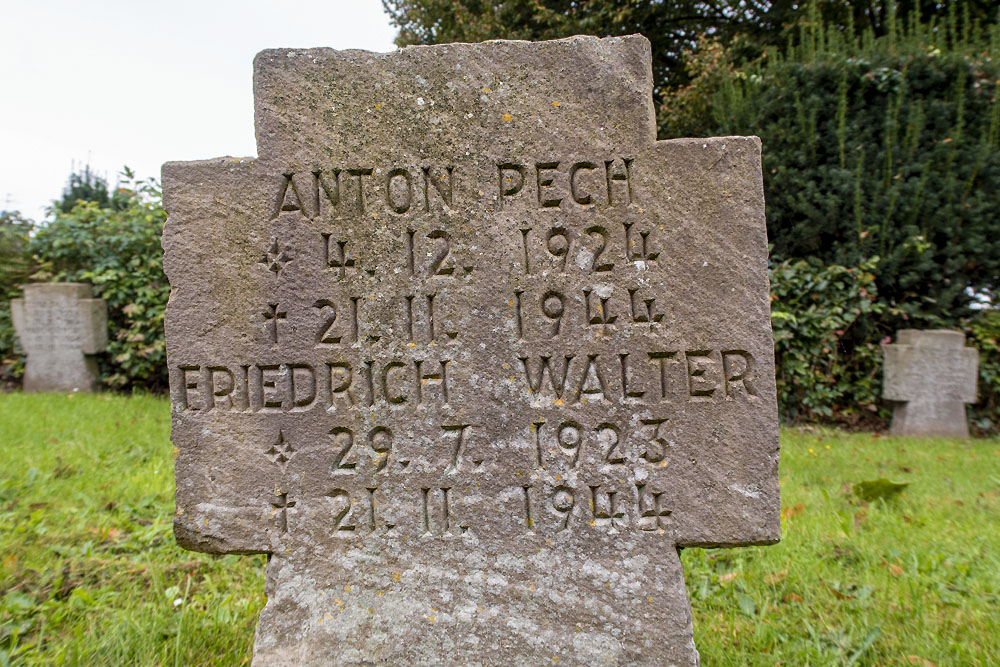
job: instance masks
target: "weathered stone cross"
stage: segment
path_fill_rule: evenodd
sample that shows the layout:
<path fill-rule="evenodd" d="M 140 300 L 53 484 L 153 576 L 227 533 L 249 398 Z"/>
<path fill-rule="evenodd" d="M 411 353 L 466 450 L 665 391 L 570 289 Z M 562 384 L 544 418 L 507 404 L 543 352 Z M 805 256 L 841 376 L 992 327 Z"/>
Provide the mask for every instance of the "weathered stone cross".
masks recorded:
<path fill-rule="evenodd" d="M 12 320 L 21 344 L 27 355 L 23 387 L 26 392 L 45 391 L 97 391 L 99 384 L 99 373 L 95 354 L 102 352 L 107 344 L 107 308 L 104 300 L 92 298 L 92 286 L 81 283 L 32 283 L 24 287 L 24 298 L 11 300 Z"/>
<path fill-rule="evenodd" d="M 656 141 L 649 43 L 642 37 L 415 47 L 388 54 L 323 49 L 264 51 L 254 62 L 258 158 L 227 158 L 164 165 L 165 266 L 174 291 L 166 318 L 177 476 L 176 536 L 188 548 L 215 553 L 270 553 L 267 596 L 255 643 L 255 664 L 608 664 L 693 665 L 697 660 L 678 547 L 768 544 L 779 539 L 778 441 L 759 140 L 745 137 Z M 276 466 L 274 451 L 294 442 L 294 456 Z"/>

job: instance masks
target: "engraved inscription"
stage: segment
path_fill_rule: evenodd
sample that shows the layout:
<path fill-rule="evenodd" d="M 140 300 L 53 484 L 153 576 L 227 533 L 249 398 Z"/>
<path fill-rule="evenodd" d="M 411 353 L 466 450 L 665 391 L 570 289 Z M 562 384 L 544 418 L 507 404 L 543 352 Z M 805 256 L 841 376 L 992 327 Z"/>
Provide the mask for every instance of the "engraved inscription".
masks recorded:
<path fill-rule="evenodd" d="M 301 172 L 285 172 L 277 182 L 273 209 L 270 218 L 275 220 L 284 213 L 294 213 L 309 219 L 323 218 L 332 219 L 347 215 L 366 215 L 377 209 L 383 209 L 396 215 L 437 210 L 449 210 L 455 206 L 456 178 L 456 167 L 452 165 L 423 166 L 358 167 L 329 167 Z"/>
<path fill-rule="evenodd" d="M 352 518 L 353 504 L 350 495 L 346 490 L 340 488 L 336 488 L 325 494 L 332 509 L 333 517 L 333 530 L 335 535 L 343 535 L 343 533 L 348 533 L 353 534 L 356 528 Z"/>
<path fill-rule="evenodd" d="M 440 488 L 422 488 L 420 498 L 421 503 L 422 531 L 423 535 L 445 535 L 450 533 L 451 527 L 451 521 L 449 505 L 449 496 L 450 486 Z"/>
<path fill-rule="evenodd" d="M 551 494 L 549 506 L 559 516 L 557 532 L 561 532 L 569 528 L 569 524 L 576 500 L 575 489 L 569 486 L 562 485 L 555 488 L 554 492 Z"/>
<path fill-rule="evenodd" d="M 656 531 L 669 527 L 668 519 L 673 511 L 664 506 L 663 493 L 650 491 L 646 485 L 637 482 L 636 486 L 638 498 L 639 517 L 638 526 L 643 531 Z"/>
<path fill-rule="evenodd" d="M 502 209 L 526 198 L 538 210 L 558 210 L 569 205 L 607 207 L 628 205 L 634 203 L 633 167 L 634 159 L 629 157 L 619 157 L 609 160 L 595 161 L 583 160 L 575 162 L 555 161 L 537 161 L 532 163 L 504 162 L 497 164 L 498 208 Z"/>
<path fill-rule="evenodd" d="M 356 259 L 350 255 L 348 248 L 349 240 L 335 240 L 330 233 L 322 233 L 324 261 L 327 267 L 335 269 L 339 278 L 342 279 L 351 271 L 356 269 Z"/>
<path fill-rule="evenodd" d="M 511 459 L 483 452 L 482 434 L 464 415 L 464 396 L 456 394 L 456 385 L 469 390 L 469 380 L 454 360 L 463 358 L 468 349 L 457 344 L 461 326 L 471 316 L 461 290 L 472 284 L 476 241 L 439 213 L 448 213 L 456 205 L 456 169 L 451 166 L 336 167 L 282 174 L 271 220 L 290 213 L 336 230 L 350 229 L 342 221 L 386 214 L 398 224 L 389 238 L 397 264 L 390 268 L 406 286 L 392 295 L 379 287 L 384 275 L 360 264 L 370 256 L 350 231 L 319 231 L 323 246 L 302 254 L 275 234 L 257 261 L 277 279 L 291 263 L 321 251 L 324 281 L 314 298 L 303 301 L 312 308 L 272 299 L 261 312 L 265 335 L 273 350 L 304 341 L 315 357 L 181 366 L 171 370 L 180 381 L 172 384 L 179 411 L 258 414 L 323 411 L 332 422 L 324 425 L 326 466 L 333 482 L 321 498 L 329 511 L 333 533 L 341 538 L 395 528 L 439 538 L 470 527 L 457 524 L 453 503 L 466 485 L 477 484 L 487 469 L 503 475 Z M 663 534 L 671 525 L 672 510 L 661 479 L 650 476 L 673 470 L 673 437 L 683 432 L 671 419 L 683 403 L 710 403 L 721 406 L 757 400 L 753 357 L 741 343 L 658 345 L 673 333 L 665 306 L 673 303 L 645 272 L 661 268 L 664 228 L 635 204 L 634 159 L 514 160 L 497 164 L 496 207 L 525 214 L 505 233 L 514 264 L 521 264 L 505 299 L 517 343 L 513 359 L 497 359 L 512 384 L 519 383 L 532 414 L 516 428 L 528 430 L 519 465 L 533 472 L 524 485 L 510 478 L 526 531 L 633 530 Z M 269 461 L 284 474 L 299 451 L 279 428 L 275 439 L 261 447 Z M 380 515 L 379 500 L 414 492 L 418 501 L 412 514 L 396 511 L 388 522 Z M 297 506 L 282 492 L 272 503 L 280 532 L 288 532 L 288 508 Z M 419 415 L 427 431 L 400 428 L 393 415 Z M 631 419 L 606 409 L 628 406 Z M 358 409 L 378 419 L 357 420 Z M 631 342 L 621 351 L 618 336 Z"/>

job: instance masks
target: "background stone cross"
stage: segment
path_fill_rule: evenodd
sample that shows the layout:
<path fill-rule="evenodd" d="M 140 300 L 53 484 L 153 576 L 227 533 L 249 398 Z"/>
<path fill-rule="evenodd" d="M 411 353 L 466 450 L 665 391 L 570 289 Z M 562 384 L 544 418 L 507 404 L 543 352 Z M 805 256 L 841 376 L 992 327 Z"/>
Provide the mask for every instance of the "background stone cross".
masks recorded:
<path fill-rule="evenodd" d="M 11 300 L 12 320 L 21 345 L 27 354 L 23 387 L 25 392 L 54 391 L 96 391 L 100 382 L 96 360 L 92 355 L 102 352 L 107 343 L 107 310 L 105 300 L 92 298 L 91 285 L 79 283 L 33 283 L 25 286 L 23 298 Z"/>
<path fill-rule="evenodd" d="M 215 553 L 270 552 L 267 605 L 260 616 L 254 659 L 260 665 L 343 664 L 696 664 L 697 658 L 678 547 L 769 544 L 779 539 L 778 439 L 759 140 L 745 137 L 656 141 L 649 42 L 635 37 L 412 47 L 388 54 L 323 49 L 263 51 L 254 61 L 258 158 L 226 158 L 164 165 L 165 267 L 174 291 L 166 317 L 177 483 L 175 534 L 184 547 Z M 278 432 L 296 454 L 280 466 L 268 454 Z M 265 260 L 276 240 L 290 261 L 276 273 Z M 276 343 L 271 320 L 261 313 L 283 313 Z"/>
<path fill-rule="evenodd" d="M 969 436 L 965 404 L 975 402 L 977 390 L 978 350 L 965 346 L 965 335 L 961 331 L 904 329 L 897 332 L 897 343 L 882 345 L 885 358 L 884 369 L 884 398 L 895 403 L 891 431 L 892 435 L 964 438 Z"/>

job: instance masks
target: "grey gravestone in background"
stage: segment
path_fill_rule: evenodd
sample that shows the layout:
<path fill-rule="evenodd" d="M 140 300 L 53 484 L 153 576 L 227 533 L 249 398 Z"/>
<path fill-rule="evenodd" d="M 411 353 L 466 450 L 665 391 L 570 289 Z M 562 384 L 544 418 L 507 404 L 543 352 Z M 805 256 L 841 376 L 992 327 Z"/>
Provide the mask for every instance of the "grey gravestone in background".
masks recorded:
<path fill-rule="evenodd" d="M 975 402 L 977 389 L 978 350 L 966 346 L 963 332 L 948 330 L 898 330 L 896 344 L 883 345 L 884 361 L 884 398 L 895 402 L 891 430 L 892 435 L 911 436 L 932 436 L 964 438 L 969 436 L 965 404 Z"/>
<path fill-rule="evenodd" d="M 691 619 L 677 546 L 771 544 L 779 538 L 778 440 L 759 141 L 751 136 L 656 142 L 649 43 L 637 37 L 414 47 L 388 54 L 324 49 L 263 51 L 255 60 L 256 129 L 260 156 L 164 165 L 165 267 L 174 290 L 166 319 L 177 477 L 175 532 L 182 546 L 212 553 L 270 553 L 267 594 L 254 649 L 258 665 L 341 664 L 696 664 Z"/>
<path fill-rule="evenodd" d="M 92 355 L 102 352 L 107 343 L 107 314 L 105 300 L 92 298 L 91 285 L 76 283 L 33 283 L 25 286 L 23 298 L 11 300 L 12 320 L 22 348 L 27 352 L 23 389 L 28 392 L 51 391 L 94 391 L 98 388 L 99 378 L 96 360 Z"/>

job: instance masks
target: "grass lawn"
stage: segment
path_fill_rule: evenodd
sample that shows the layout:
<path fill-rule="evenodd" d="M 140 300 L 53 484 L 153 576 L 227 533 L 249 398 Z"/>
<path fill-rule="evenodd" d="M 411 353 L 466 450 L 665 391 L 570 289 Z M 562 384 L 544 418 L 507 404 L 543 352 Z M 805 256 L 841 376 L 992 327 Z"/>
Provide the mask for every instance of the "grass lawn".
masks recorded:
<path fill-rule="evenodd" d="M 909 440 L 813 429 L 789 429 L 782 432 L 783 542 L 773 547 L 730 550 L 685 550 L 683 558 L 695 619 L 695 637 L 705 665 L 997 665 L 1000 649 L 1000 441 Z M 0 664 L 238 664 L 249 660 L 256 616 L 263 603 L 264 557 L 215 557 L 187 552 L 174 545 L 171 529 L 173 476 L 167 400 L 155 397 L 0 394 Z M 896 500 L 863 503 L 850 492 L 853 483 L 882 477 L 911 484 Z"/>

